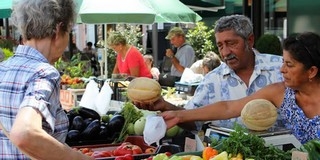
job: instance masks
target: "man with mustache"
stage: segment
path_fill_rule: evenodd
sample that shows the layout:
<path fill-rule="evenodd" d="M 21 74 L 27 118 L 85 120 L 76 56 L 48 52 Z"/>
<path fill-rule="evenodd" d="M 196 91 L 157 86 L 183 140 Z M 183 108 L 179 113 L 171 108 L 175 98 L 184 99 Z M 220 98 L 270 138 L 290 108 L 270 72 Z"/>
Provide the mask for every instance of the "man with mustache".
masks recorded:
<path fill-rule="evenodd" d="M 175 106 L 161 99 L 153 105 L 140 105 L 139 107 L 144 109 L 165 111 L 167 110 L 190 109 L 201 107 L 218 101 L 239 99 L 250 95 L 260 89 L 269 84 L 282 81 L 283 79 L 280 69 L 282 62 L 282 58 L 283 57 L 269 54 L 260 54 L 257 50 L 253 49 L 254 41 L 253 27 L 250 19 L 242 15 L 223 16 L 217 21 L 214 28 L 216 41 L 221 58 L 224 62 L 218 67 L 206 75 L 196 90 L 193 98 L 186 104 L 184 108 Z M 221 120 L 212 122 L 213 124 L 225 126 L 232 125 L 234 121 L 241 124 L 242 123 L 240 117 L 227 120 Z M 197 122 L 197 129 L 200 129 L 203 123 L 201 122 Z M 188 128 L 192 129 L 196 126 L 188 126 Z M 211 113 L 215 115 L 220 113 Z"/>

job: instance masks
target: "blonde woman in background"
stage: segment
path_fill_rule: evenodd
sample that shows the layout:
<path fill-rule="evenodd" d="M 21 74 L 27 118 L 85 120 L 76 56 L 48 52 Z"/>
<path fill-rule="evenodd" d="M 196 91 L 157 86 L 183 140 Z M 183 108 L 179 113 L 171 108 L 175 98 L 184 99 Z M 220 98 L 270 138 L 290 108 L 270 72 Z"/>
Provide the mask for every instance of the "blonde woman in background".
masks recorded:
<path fill-rule="evenodd" d="M 109 35 L 107 42 L 108 46 L 112 49 L 117 53 L 116 62 L 116 63 L 113 70 L 113 74 L 121 73 L 125 73 L 129 75 L 127 76 L 134 77 L 145 77 L 152 78 L 152 76 L 144 61 L 144 59 L 142 55 L 138 49 L 134 46 L 131 45 L 127 43 L 127 40 L 125 36 L 120 33 L 116 32 L 113 33 Z"/>

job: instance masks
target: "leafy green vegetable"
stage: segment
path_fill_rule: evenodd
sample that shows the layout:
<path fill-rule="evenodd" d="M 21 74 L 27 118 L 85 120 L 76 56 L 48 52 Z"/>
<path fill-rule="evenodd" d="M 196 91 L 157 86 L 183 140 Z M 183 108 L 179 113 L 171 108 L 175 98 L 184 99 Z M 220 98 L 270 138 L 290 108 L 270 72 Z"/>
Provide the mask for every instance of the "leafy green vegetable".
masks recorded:
<path fill-rule="evenodd" d="M 125 103 L 120 113 L 125 119 L 125 123 L 121 131 L 119 137 L 115 140 L 116 144 L 118 142 L 123 142 L 123 141 L 128 134 L 128 127 L 130 123 L 133 123 L 139 119 L 143 116 L 143 114 L 139 109 L 135 107 L 133 103 L 129 102 L 125 102 Z"/>
<path fill-rule="evenodd" d="M 318 139 L 313 139 L 315 140 L 311 140 L 301 146 L 299 150 L 305 152 L 309 153 L 308 154 L 309 160 L 314 160 L 319 159 L 320 155 L 320 140 Z"/>
<path fill-rule="evenodd" d="M 230 133 L 229 137 L 222 140 L 220 145 L 219 152 L 226 151 L 230 154 L 235 155 L 239 153 L 241 153 L 244 157 L 245 158 L 253 158 L 256 160 L 273 159 L 290 160 L 291 158 L 291 151 L 286 151 L 286 152 L 274 146 L 271 145 L 266 147 L 265 140 L 261 138 L 256 135 L 252 134 L 246 132 L 246 129 L 242 128 L 239 124 L 235 126 L 235 131 Z"/>

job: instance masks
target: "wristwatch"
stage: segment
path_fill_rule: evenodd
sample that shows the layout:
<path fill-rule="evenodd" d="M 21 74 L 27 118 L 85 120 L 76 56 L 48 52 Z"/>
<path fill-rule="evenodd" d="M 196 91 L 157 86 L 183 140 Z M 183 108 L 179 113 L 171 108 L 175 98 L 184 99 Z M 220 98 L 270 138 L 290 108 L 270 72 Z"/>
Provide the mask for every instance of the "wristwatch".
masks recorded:
<path fill-rule="evenodd" d="M 174 55 L 172 55 L 168 57 L 171 59 L 174 58 Z"/>

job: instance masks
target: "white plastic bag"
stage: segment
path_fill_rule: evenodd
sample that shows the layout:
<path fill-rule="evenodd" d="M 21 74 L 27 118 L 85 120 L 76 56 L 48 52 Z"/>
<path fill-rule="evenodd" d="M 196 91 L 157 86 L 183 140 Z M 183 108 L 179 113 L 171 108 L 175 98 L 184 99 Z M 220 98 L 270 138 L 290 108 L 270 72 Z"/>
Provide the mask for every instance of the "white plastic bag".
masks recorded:
<path fill-rule="evenodd" d="M 165 135 L 166 131 L 166 124 L 163 118 L 163 117 L 155 115 L 151 114 L 153 115 L 148 115 L 146 118 L 146 122 L 143 133 L 145 143 L 146 143 L 149 145 L 153 144 L 151 143 L 155 143 L 159 146 L 160 145 L 159 142 Z"/>
<path fill-rule="evenodd" d="M 98 96 L 99 92 L 98 84 L 93 80 L 90 80 L 86 87 L 85 91 L 83 95 L 79 104 L 80 106 L 95 110 L 95 111 L 97 110 L 95 106 L 95 98 Z"/>
<path fill-rule="evenodd" d="M 101 89 L 99 94 L 97 96 L 95 100 L 95 106 L 97 110 L 97 112 L 101 115 L 106 114 L 110 107 L 111 95 L 112 97 L 113 91 L 111 87 L 110 87 L 108 82 L 106 81 L 105 80 L 104 84 Z"/>

